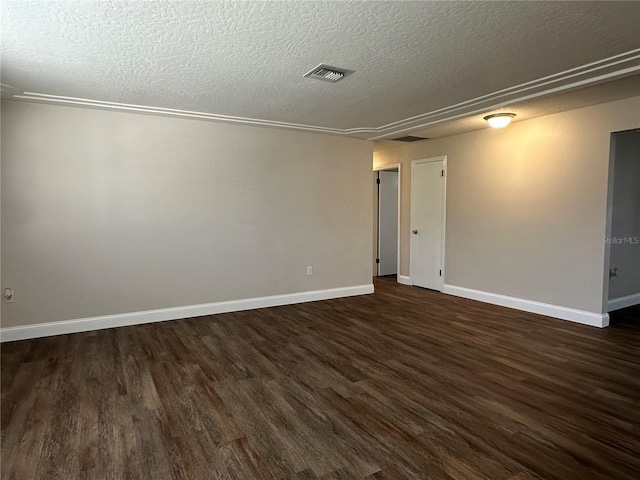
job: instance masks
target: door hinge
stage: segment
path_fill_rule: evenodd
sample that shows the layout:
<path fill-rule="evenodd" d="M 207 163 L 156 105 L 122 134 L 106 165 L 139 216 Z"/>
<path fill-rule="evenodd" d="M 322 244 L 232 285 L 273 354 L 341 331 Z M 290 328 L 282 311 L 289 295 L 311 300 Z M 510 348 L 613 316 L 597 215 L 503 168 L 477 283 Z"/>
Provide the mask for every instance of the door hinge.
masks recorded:
<path fill-rule="evenodd" d="M 376 264 L 379 264 L 380 263 L 380 259 L 378 258 L 376 258 Z"/>
<path fill-rule="evenodd" d="M 442 270 L 439 271 L 439 276 L 442 276 Z"/>
<path fill-rule="evenodd" d="M 444 170 L 441 170 L 441 175 L 443 178 L 444 174 Z"/>
<path fill-rule="evenodd" d="M 379 177 L 377 180 L 376 178 L 376 183 L 379 184 L 381 183 Z"/>

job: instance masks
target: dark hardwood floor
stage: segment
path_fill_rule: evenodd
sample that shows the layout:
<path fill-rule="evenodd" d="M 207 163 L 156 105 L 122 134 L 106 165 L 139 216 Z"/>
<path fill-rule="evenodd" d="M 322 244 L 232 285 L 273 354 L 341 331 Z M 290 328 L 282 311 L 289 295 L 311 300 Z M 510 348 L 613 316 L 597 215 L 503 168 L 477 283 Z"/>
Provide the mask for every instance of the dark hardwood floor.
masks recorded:
<path fill-rule="evenodd" d="M 2 344 L 2 479 L 8 479 L 357 479 L 559 479 L 640 479 L 640 309 L 630 309 L 615 316 L 611 328 L 598 329 L 452 297 L 379 279 L 372 295 Z"/>

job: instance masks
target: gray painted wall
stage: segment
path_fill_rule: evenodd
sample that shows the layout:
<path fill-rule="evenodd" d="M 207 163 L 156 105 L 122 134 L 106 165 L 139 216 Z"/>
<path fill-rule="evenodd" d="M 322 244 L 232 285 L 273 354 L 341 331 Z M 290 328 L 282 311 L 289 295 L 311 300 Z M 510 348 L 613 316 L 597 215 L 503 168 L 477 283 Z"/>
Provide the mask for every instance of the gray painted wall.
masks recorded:
<path fill-rule="evenodd" d="M 2 325 L 6 327 L 306 291 L 371 284 L 372 230 L 371 143 L 361 140 L 301 132 L 79 108 L 12 102 L 2 103 L 2 286 L 15 288 L 15 303 L 2 305 Z M 313 266 L 313 276 L 306 276 L 306 266 Z"/>
<path fill-rule="evenodd" d="M 401 275 L 409 275 L 409 261 L 411 160 L 448 156 L 445 271 L 445 284 L 601 314 L 603 306 L 607 196 L 611 133 L 640 127 L 640 97 L 627 99 L 517 122 L 502 130 L 488 128 L 463 134 L 404 145 L 389 141 L 377 142 L 374 148 L 374 168 L 402 162 L 401 241 Z"/>

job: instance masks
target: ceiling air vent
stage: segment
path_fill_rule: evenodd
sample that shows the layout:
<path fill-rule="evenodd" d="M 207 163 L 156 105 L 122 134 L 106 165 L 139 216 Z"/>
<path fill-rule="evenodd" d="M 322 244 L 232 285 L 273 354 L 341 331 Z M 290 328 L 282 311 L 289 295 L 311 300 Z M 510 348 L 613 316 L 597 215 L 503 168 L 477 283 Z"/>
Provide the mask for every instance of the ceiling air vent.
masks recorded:
<path fill-rule="evenodd" d="M 414 142 L 429 139 L 426 137 L 422 137 L 414 136 L 408 135 L 410 136 L 405 136 L 393 139 L 391 139 L 395 141 L 408 142 Z"/>
<path fill-rule="evenodd" d="M 334 67 L 325 64 L 321 64 L 316 67 L 304 75 L 304 77 L 313 78 L 326 81 L 335 82 L 339 81 L 353 72 L 353 71 L 342 68 Z"/>

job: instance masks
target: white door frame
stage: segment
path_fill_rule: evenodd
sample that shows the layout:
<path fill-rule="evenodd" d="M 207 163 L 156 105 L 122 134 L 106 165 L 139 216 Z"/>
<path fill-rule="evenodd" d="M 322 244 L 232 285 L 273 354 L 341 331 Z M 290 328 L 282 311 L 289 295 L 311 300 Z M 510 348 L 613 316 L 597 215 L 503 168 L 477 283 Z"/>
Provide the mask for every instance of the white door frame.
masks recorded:
<path fill-rule="evenodd" d="M 401 231 L 400 227 L 401 221 L 401 212 L 402 172 L 402 167 L 401 163 L 397 163 L 373 168 L 373 172 L 377 172 L 385 170 L 391 170 L 398 169 L 398 209 L 397 242 L 397 268 L 396 266 L 397 274 L 397 281 L 400 276 L 400 257 L 401 243 L 400 245 Z M 376 244 L 379 251 L 379 232 L 380 228 L 379 221 L 379 203 L 380 199 L 379 194 L 377 199 L 378 203 L 377 216 L 378 214 L 376 236 L 377 234 Z M 379 275 L 379 263 L 376 266 L 376 274 Z M 377 251 L 376 256 L 377 258 Z"/>
<path fill-rule="evenodd" d="M 447 205 L 446 201 L 447 181 L 447 155 L 442 156 L 415 160 L 411 162 L 411 188 L 414 189 L 414 177 L 413 173 L 415 165 L 423 163 L 442 162 L 444 174 L 443 189 L 443 201 L 442 224 L 442 230 L 441 241 L 442 239 L 441 254 L 442 283 L 439 291 L 442 292 L 445 284 L 445 276 L 446 272 L 445 267 L 445 245 L 446 223 L 446 217 Z M 410 217 L 409 234 L 409 247 L 410 251 L 409 268 L 410 278 L 412 277 L 411 268 L 412 263 L 411 238 L 411 230 L 412 220 Z M 413 285 L 412 279 L 411 284 Z"/>
<path fill-rule="evenodd" d="M 608 314 L 616 310 L 637 304 L 638 300 L 637 295 L 632 295 L 615 299 L 609 299 L 610 286 L 611 250 L 612 244 L 608 241 L 604 241 L 605 250 L 603 280 L 603 291 L 602 308 L 601 312 L 605 318 L 604 321 L 604 327 L 608 325 L 609 318 Z M 612 132 L 610 136 L 610 148 L 607 191 L 607 204 L 606 219 L 605 240 L 612 238 L 612 225 L 614 205 L 614 193 L 616 154 L 618 137 L 617 134 L 627 132 L 625 131 Z"/>
<path fill-rule="evenodd" d="M 610 238 L 612 234 L 613 200 L 615 166 L 616 148 L 616 142 L 617 138 L 614 131 L 610 136 L 610 150 L 608 170 L 607 201 L 605 237 Z M 610 276 L 609 277 L 610 267 L 611 247 L 610 243 L 605 241 L 604 244 L 605 250 L 603 280 L 603 291 L 602 308 L 601 313 L 606 315 L 609 311 L 609 300 Z"/>

